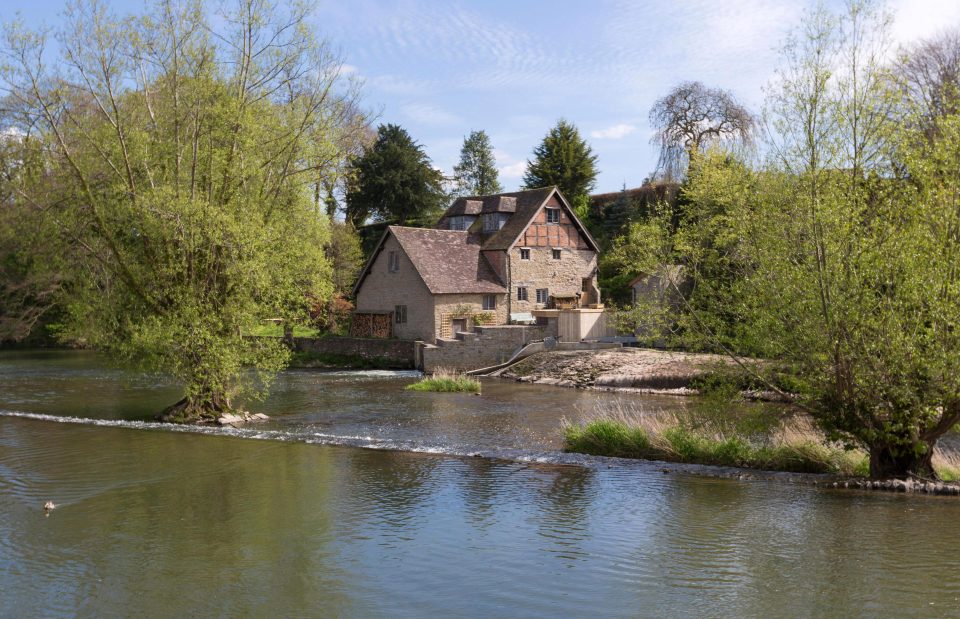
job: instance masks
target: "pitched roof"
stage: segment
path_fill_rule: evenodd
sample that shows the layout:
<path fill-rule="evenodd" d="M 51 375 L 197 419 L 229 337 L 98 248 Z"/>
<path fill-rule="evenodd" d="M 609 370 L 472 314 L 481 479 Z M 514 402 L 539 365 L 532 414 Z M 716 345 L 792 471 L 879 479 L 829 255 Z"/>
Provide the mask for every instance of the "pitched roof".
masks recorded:
<path fill-rule="evenodd" d="M 598 250 L 598 246 L 583 224 L 578 220 L 566 201 L 555 186 L 484 196 L 469 196 L 458 198 L 447 210 L 441 220 L 441 226 L 444 219 L 456 215 L 495 212 L 508 212 L 513 213 L 502 228 L 485 239 L 482 246 L 482 250 L 509 250 L 514 244 L 546 201 L 556 192 L 560 200 L 568 206 L 568 210 L 579 230 L 594 250 Z M 478 203 L 482 204 L 481 208 L 477 210 Z"/>
<path fill-rule="evenodd" d="M 373 255 L 362 272 L 354 291 L 358 290 L 388 235 L 393 235 L 432 294 L 506 293 L 507 290 L 487 260 L 482 254 L 479 236 L 468 232 L 396 226 L 389 226 Z"/>

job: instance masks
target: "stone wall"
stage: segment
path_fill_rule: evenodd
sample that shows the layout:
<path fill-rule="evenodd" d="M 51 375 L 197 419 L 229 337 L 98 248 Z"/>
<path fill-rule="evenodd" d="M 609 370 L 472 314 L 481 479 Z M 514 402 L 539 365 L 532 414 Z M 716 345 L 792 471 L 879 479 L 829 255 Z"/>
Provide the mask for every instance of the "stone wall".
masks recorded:
<path fill-rule="evenodd" d="M 301 337 L 293 338 L 293 351 L 316 354 L 329 354 L 361 357 L 367 359 L 378 359 L 385 360 L 395 367 L 400 368 L 414 368 L 419 364 L 416 355 L 416 343 L 411 341 L 392 339 L 341 337 L 330 336 L 321 338 L 307 338 Z"/>
<path fill-rule="evenodd" d="M 495 294 L 497 301 L 495 310 L 482 310 L 483 294 L 442 294 L 434 296 L 434 323 L 437 329 L 437 337 L 446 338 L 452 338 L 456 335 L 452 331 L 452 318 L 466 318 L 467 322 L 466 329 L 471 332 L 476 325 L 473 315 L 491 313 L 494 318 L 492 325 L 505 325 L 508 321 L 508 307 L 505 294 Z M 465 309 L 469 309 L 466 315 L 459 313 Z M 433 337 L 426 341 L 433 342 Z"/>
<path fill-rule="evenodd" d="M 511 312 L 529 312 L 545 305 L 536 303 L 536 288 L 547 288 L 550 294 L 561 296 L 574 296 L 583 289 L 583 279 L 589 277 L 597 267 L 597 256 L 579 232 L 566 210 L 560 208 L 560 224 L 547 224 L 546 208 L 543 208 L 533 219 L 510 253 L 507 260 L 510 276 Z M 527 287 L 528 298 L 525 302 L 517 298 L 517 287 Z M 561 206 L 554 196 L 546 206 L 552 208 Z M 530 259 L 521 259 L 521 249 L 529 250 Z M 560 259 L 553 259 L 553 249 L 560 249 Z"/>
<path fill-rule="evenodd" d="M 430 372 L 443 369 L 466 371 L 493 366 L 507 361 L 519 350 L 530 342 L 543 339 L 543 328 L 536 326 L 510 325 L 477 327 L 473 333 L 465 334 L 464 338 L 453 341 L 440 341 L 435 345 L 424 345 L 422 352 L 423 371 Z"/>
<path fill-rule="evenodd" d="M 393 323 L 393 335 L 398 338 L 408 340 L 422 339 L 433 342 L 435 330 L 434 324 L 433 297 L 420 276 L 394 236 L 390 235 L 371 266 L 370 270 L 357 293 L 356 312 L 375 311 L 393 312 L 396 305 L 407 305 L 407 323 L 401 324 Z M 388 256 L 391 251 L 401 252 L 399 268 L 395 273 L 388 270 Z"/>

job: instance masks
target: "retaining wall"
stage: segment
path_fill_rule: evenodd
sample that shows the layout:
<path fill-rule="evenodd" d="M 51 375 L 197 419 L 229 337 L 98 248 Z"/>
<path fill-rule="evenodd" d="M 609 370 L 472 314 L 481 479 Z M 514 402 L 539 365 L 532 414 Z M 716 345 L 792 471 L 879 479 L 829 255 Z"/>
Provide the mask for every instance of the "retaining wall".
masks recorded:
<path fill-rule="evenodd" d="M 413 341 L 393 339 L 365 338 L 328 336 L 321 338 L 309 338 L 301 337 L 293 338 L 293 350 L 297 352 L 356 356 L 368 359 L 383 359 L 399 368 L 416 368 L 419 364 L 416 347 L 417 343 Z"/>
<path fill-rule="evenodd" d="M 539 326 L 513 325 L 477 326 L 472 333 L 461 334 L 462 340 L 438 339 L 436 345 L 421 344 L 422 368 L 425 372 L 432 372 L 438 369 L 446 369 L 464 371 L 493 366 L 507 361 L 521 348 L 530 342 L 544 339 L 544 328 Z"/>

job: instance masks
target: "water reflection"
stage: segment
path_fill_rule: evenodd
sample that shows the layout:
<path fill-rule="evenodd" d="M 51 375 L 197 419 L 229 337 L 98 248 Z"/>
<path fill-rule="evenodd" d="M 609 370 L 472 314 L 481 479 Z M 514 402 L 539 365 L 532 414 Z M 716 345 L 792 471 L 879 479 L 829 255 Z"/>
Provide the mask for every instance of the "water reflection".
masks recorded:
<path fill-rule="evenodd" d="M 857 494 L 764 482 L 740 482 L 661 473 L 654 467 L 619 464 L 585 467 L 544 465 L 285 442 L 282 433 L 255 440 L 124 427 L 98 427 L 0 415 L 0 616 L 528 616 L 870 616 L 951 615 L 960 610 L 960 541 L 948 534 L 960 514 L 956 499 Z M 274 427 L 292 432 L 300 427 L 355 431 L 430 444 L 491 444 L 497 431 L 544 446 L 555 440 L 546 433 L 568 409 L 553 401 L 552 410 L 517 399 L 529 390 L 490 388 L 482 398 L 412 400 L 399 388 L 405 379 L 362 380 L 304 374 L 285 378 L 292 394 L 277 393 Z M 95 409 L 117 393 L 124 374 L 81 376 L 67 363 L 64 380 Z M 18 375 L 12 389 L 0 388 L 1 408 L 57 372 L 42 364 L 15 371 L 0 363 L 0 375 Z M 38 396 L 39 409 L 67 414 L 69 398 Z M 84 382 L 101 378 L 116 385 L 101 392 Z M 47 518 L 40 507 L 49 498 L 60 506 Z M 327 398 L 354 393 L 338 410 Z M 141 384 L 141 393 L 161 394 Z M 569 400 L 576 392 L 558 391 Z"/>

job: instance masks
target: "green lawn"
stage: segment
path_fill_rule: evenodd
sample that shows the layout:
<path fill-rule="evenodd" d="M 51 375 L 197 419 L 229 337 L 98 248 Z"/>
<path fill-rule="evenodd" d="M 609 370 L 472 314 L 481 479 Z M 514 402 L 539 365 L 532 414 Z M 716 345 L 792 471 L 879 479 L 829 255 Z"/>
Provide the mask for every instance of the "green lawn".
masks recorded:
<path fill-rule="evenodd" d="M 263 323 L 245 333 L 245 335 L 263 337 L 283 337 L 283 325 L 276 323 Z M 297 325 L 293 330 L 294 337 L 318 337 L 320 334 L 319 330 L 315 328 Z"/>

